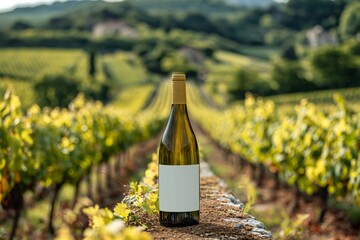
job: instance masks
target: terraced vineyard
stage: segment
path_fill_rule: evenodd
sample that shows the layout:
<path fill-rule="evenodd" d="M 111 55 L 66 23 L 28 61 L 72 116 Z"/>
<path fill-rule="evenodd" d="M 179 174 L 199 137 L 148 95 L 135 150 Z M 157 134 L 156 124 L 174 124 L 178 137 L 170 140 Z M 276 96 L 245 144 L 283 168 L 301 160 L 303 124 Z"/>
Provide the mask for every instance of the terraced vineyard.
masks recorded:
<path fill-rule="evenodd" d="M 144 82 L 147 80 L 146 72 L 141 62 L 135 55 L 124 52 L 118 52 L 105 56 L 101 61 L 106 75 L 115 85 L 120 87 L 125 86 L 131 84 L 136 84 Z"/>
<path fill-rule="evenodd" d="M 305 99 L 317 104 L 334 104 L 334 94 L 341 94 L 345 99 L 349 103 L 358 103 L 360 100 L 360 88 L 348 88 L 350 89 L 345 89 L 327 90 L 311 92 L 296 93 L 279 95 L 275 96 L 267 97 L 265 99 L 271 100 L 278 104 L 282 105 L 297 104 L 300 100 Z"/>
<path fill-rule="evenodd" d="M 155 86 L 150 84 L 146 84 L 141 86 L 140 85 L 128 87 L 121 92 L 111 106 L 115 108 L 113 109 L 117 111 L 123 111 L 131 113 L 129 114 L 134 114 L 139 112 L 151 99 L 150 99 L 154 92 L 155 88 Z"/>
<path fill-rule="evenodd" d="M 28 48 L 8 48 L 0 50 L 0 94 L 3 96 L 7 88 L 11 87 L 20 98 L 23 104 L 24 108 L 30 107 L 31 104 L 35 102 L 33 86 L 38 79 L 46 75 L 65 74 L 78 79 L 86 83 L 88 82 L 88 58 L 86 53 L 82 50 L 60 49 L 52 49 L 40 48 L 34 49 Z M 101 71 L 99 71 L 98 77 L 101 81 Z"/>
<path fill-rule="evenodd" d="M 5 77 L 17 79 L 31 80 L 47 74 L 66 73 L 82 78 L 86 76 L 87 68 L 87 56 L 82 50 L 62 49 L 37 49 L 9 48 L 0 50 L 0 77 Z"/>

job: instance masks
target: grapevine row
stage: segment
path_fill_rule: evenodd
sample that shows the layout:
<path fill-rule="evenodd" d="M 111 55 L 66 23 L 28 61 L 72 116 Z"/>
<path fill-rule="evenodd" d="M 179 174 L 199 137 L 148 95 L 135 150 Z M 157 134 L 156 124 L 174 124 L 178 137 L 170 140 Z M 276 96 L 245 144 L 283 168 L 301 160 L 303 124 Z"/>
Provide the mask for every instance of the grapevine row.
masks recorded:
<path fill-rule="evenodd" d="M 144 225 L 141 221 L 153 214 L 158 213 L 158 197 L 156 183 L 158 172 L 157 154 L 152 154 L 152 160 L 149 164 L 141 183 L 131 182 L 128 194 L 120 204 L 119 202 L 112 211 L 107 208 L 101 208 L 97 205 L 84 209 L 83 212 L 89 217 L 90 221 L 89 227 L 84 232 L 84 239 L 88 240 L 103 239 L 139 239 L 148 240 L 152 239 L 149 233 L 143 232 L 144 228 L 135 226 Z M 155 118 L 159 120 L 166 118 L 170 110 L 171 98 L 170 91 L 171 82 L 164 82 L 159 87 L 155 98 L 148 107 L 136 116 L 140 119 L 152 118 L 152 125 L 156 124 Z M 72 239 L 74 232 L 71 223 L 67 223 L 59 230 L 58 239 Z M 132 95 L 136 97 L 137 95 Z"/>
<path fill-rule="evenodd" d="M 56 50 L 52 49 L 13 49 L 4 49 L 0 50 L 0 77 L 7 77 L 19 79 L 30 80 L 43 75 L 48 74 L 61 73 L 65 72 L 81 78 L 85 77 L 87 73 L 87 58 L 85 53 L 80 50 L 72 50 L 60 49 Z"/>
<path fill-rule="evenodd" d="M 309 92 L 297 93 L 286 94 L 280 95 L 267 97 L 264 99 L 273 101 L 277 104 L 297 104 L 301 99 L 305 98 L 312 102 L 316 103 L 317 104 L 324 103 L 333 104 L 333 98 L 334 94 L 340 94 L 349 102 L 358 102 L 360 99 L 360 88 L 350 88 L 346 89 L 326 90 Z"/>
<path fill-rule="evenodd" d="M 124 52 L 116 52 L 112 54 L 109 54 L 101 58 L 101 63 L 103 67 L 104 72 L 108 79 L 112 81 L 114 85 L 121 87 L 122 86 L 134 84 L 142 83 L 146 82 L 147 78 L 146 71 L 141 61 L 135 55 Z"/>
<path fill-rule="evenodd" d="M 205 103 L 198 88 L 194 85 L 189 84 L 189 109 L 194 118 L 223 148 L 240 155 L 249 161 L 259 166 L 264 166 L 276 176 L 299 190 L 308 194 L 321 193 L 326 203 L 329 194 L 339 198 L 352 197 L 353 202 L 360 203 L 360 114 L 352 111 L 346 107 L 346 103 L 342 97 L 336 96 L 336 110 L 327 114 L 319 107 L 303 99 L 295 108 L 295 114 L 288 115 L 280 114 L 274 102 L 248 96 L 242 105 L 236 105 L 224 111 L 220 111 L 210 107 Z"/>
<path fill-rule="evenodd" d="M 160 129 L 162 120 L 155 114 L 141 116 L 141 122 L 132 115 L 109 111 L 110 107 L 105 108 L 98 102 L 85 102 L 84 98 L 80 96 L 71 103 L 68 109 L 41 109 L 35 105 L 28 109 L 26 113 L 21 112 L 21 104 L 18 97 L 8 90 L 0 104 L 0 200 L 4 208 L 15 209 L 19 214 L 23 207 L 23 193 L 28 190 L 33 190 L 39 185 L 47 188 L 54 187 L 56 196 L 63 184 L 68 183 L 77 185 L 82 178 L 89 175 L 92 168 L 108 160 L 112 155 L 123 151 L 135 143 L 143 140 L 151 136 Z M 17 214 L 14 220 L 15 227 L 19 215 Z M 160 124 L 152 124 L 156 121 Z M 51 231 L 52 226 L 48 225 Z"/>
<path fill-rule="evenodd" d="M 141 109 L 145 106 L 147 101 L 149 101 L 150 97 L 154 91 L 154 85 L 150 84 L 146 84 L 144 85 L 132 86 L 128 87 L 121 92 L 116 99 L 116 100 L 113 101 L 112 106 L 118 110 L 128 112 L 128 113 L 133 114 L 140 112 Z"/>

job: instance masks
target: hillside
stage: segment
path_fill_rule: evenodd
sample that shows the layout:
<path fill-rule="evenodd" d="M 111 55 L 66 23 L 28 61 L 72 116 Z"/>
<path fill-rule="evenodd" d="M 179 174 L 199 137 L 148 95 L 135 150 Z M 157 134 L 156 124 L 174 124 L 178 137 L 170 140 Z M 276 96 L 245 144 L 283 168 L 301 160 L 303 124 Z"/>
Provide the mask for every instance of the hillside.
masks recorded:
<path fill-rule="evenodd" d="M 156 0 L 152 1 L 144 0 L 129 0 L 127 1 L 138 7 L 151 13 L 161 14 L 172 13 L 176 10 L 176 13 L 199 12 L 208 15 L 217 16 L 226 15 L 237 12 L 244 7 L 266 7 L 275 2 L 272 0 L 258 0 L 254 1 L 246 0 L 209 0 L 211 1 L 200 0 L 196 1 L 188 0 L 173 1 L 169 0 Z M 32 7 L 19 7 L 10 12 L 0 13 L 0 29 L 5 29 L 11 27 L 15 22 L 20 20 L 36 26 L 40 25 L 55 17 L 78 12 L 78 10 L 86 11 L 86 9 L 99 9 L 104 6 L 112 5 L 116 6 L 116 2 L 105 2 L 101 0 L 93 0 L 89 1 L 81 0 L 72 0 L 64 2 L 57 2 L 48 5 L 44 4 Z"/>
<path fill-rule="evenodd" d="M 10 12 L 0 13 L 0 29 L 8 28 L 14 23 L 19 20 L 25 21 L 30 24 L 39 25 L 45 22 L 54 17 L 65 14 L 74 12 L 80 9 L 85 9 L 91 6 L 92 7 L 96 5 L 98 7 L 107 3 L 98 0 L 92 1 L 79 1 L 71 0 L 64 2 L 56 2 L 50 5 L 44 4 L 32 7 L 19 7 Z"/>
<path fill-rule="evenodd" d="M 276 2 L 272 0 L 209 0 L 196 0 L 198 1 L 186 0 L 175 1 L 167 0 L 155 0 L 151 1 L 147 0 L 131 0 L 131 2 L 148 11 L 154 13 L 167 13 L 176 11 L 176 13 L 193 12 L 198 12 L 202 13 L 206 15 L 221 16 L 221 15 L 233 13 L 244 7 L 266 7 Z"/>
<path fill-rule="evenodd" d="M 272 0 L 225 0 L 225 2 L 235 5 L 239 6 L 254 7 L 267 7 L 271 5 L 277 3 Z"/>

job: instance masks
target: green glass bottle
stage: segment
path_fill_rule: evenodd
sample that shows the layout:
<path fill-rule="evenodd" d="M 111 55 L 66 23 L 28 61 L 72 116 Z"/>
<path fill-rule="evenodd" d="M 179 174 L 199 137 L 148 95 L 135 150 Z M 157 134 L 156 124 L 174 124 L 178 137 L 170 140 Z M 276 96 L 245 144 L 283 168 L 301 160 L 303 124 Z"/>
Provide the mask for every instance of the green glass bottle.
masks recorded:
<path fill-rule="evenodd" d="M 200 179 L 199 154 L 197 141 L 189 120 L 186 104 L 186 77 L 184 73 L 172 73 L 173 97 L 173 101 L 171 109 L 170 116 L 159 147 L 159 198 L 160 224 L 164 226 L 172 227 L 193 225 L 199 223 L 200 197 Z"/>

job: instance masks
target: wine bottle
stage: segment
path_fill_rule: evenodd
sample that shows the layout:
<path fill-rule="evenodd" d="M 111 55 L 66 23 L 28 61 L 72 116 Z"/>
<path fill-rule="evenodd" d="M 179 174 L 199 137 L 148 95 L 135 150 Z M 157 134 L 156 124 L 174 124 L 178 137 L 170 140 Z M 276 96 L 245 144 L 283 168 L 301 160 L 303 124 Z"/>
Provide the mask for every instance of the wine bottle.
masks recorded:
<path fill-rule="evenodd" d="M 186 77 L 184 73 L 172 73 L 173 100 L 169 118 L 160 143 L 158 155 L 159 163 L 159 196 L 160 224 L 164 226 L 172 227 L 193 225 L 199 223 L 200 197 L 200 179 L 199 154 L 197 141 L 189 120 L 186 104 Z"/>

